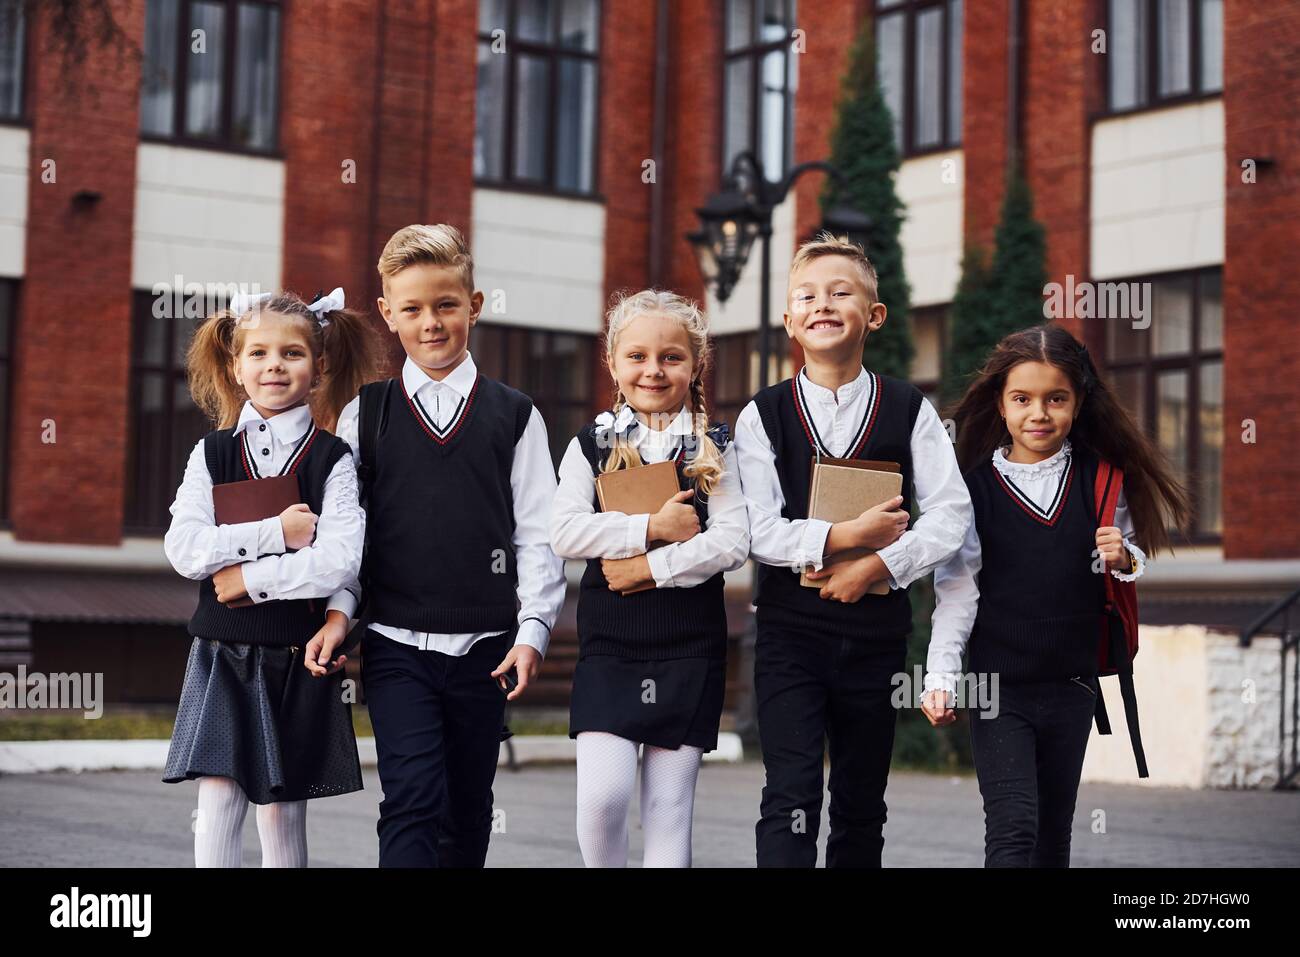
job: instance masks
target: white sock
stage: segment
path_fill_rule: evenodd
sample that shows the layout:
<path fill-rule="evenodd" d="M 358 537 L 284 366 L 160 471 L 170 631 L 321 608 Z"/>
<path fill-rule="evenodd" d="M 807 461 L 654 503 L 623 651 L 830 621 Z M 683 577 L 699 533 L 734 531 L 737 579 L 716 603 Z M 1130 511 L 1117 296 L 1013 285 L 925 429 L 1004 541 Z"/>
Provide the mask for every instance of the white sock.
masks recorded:
<path fill-rule="evenodd" d="M 307 867 L 307 843 L 305 821 L 307 801 L 301 800 L 292 802 L 275 802 L 257 807 L 256 818 L 262 853 L 262 868 Z"/>
<path fill-rule="evenodd" d="M 242 830 L 248 806 L 248 799 L 239 785 L 233 778 L 217 776 L 203 776 L 198 779 L 198 808 L 193 827 L 195 835 L 195 865 L 199 868 L 237 868 L 241 866 L 242 850 Z"/>
<path fill-rule="evenodd" d="M 697 777 L 704 749 L 684 745 L 674 751 L 647 745 L 642 756 L 641 813 L 644 842 L 644 867 L 691 867 L 693 806 Z"/>
<path fill-rule="evenodd" d="M 577 833 L 584 864 L 588 867 L 626 867 L 628 854 L 628 812 L 636 779 L 638 743 L 604 732 L 582 732 L 577 735 Z"/>

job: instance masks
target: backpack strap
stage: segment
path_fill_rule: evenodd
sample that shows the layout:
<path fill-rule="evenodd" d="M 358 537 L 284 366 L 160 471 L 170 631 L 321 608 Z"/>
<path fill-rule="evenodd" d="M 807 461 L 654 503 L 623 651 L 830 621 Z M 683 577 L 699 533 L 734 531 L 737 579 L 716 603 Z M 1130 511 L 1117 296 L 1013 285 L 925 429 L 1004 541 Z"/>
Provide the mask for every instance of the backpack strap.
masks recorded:
<path fill-rule="evenodd" d="M 361 388 L 359 395 L 358 431 L 360 461 L 357 467 L 359 486 L 359 499 L 363 507 L 367 506 L 370 486 L 374 476 L 374 465 L 379 435 L 386 424 L 387 412 L 394 380 L 390 379 L 383 383 L 371 383 Z"/>
<path fill-rule="evenodd" d="M 206 465 L 212 482 L 214 486 L 221 483 L 219 454 L 219 443 L 228 436 L 225 430 L 216 430 L 208 433 L 204 438 L 204 452 Z"/>
<path fill-rule="evenodd" d="M 1111 662 L 1114 666 L 1119 680 L 1127 727 L 1140 778 L 1150 777 L 1141 738 L 1135 689 L 1133 681 L 1133 666 L 1123 620 L 1117 607 L 1115 581 L 1106 568 L 1102 572 L 1106 596 L 1104 624 Z M 1094 502 L 1096 506 L 1098 527 L 1112 526 L 1123 481 L 1123 471 L 1100 459 L 1094 487 Z M 1099 683 L 1095 718 L 1098 734 L 1111 734 L 1111 727 Z"/>

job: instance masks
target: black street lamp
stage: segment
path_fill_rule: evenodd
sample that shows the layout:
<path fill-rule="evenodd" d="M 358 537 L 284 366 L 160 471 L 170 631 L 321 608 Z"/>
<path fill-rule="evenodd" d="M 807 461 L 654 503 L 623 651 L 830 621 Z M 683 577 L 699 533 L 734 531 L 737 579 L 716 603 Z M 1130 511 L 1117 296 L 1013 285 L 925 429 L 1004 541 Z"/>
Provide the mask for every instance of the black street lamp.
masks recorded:
<path fill-rule="evenodd" d="M 696 212 L 701 224 L 701 229 L 686 236 L 694 248 L 705 287 L 722 303 L 728 299 L 745 267 L 755 239 L 761 239 L 759 354 L 759 389 L 768 386 L 770 297 L 770 244 L 773 212 L 784 200 L 796 180 L 805 173 L 815 170 L 824 172 L 841 185 L 843 176 L 826 161 L 805 162 L 794 167 L 778 182 L 767 181 L 761 161 L 752 151 L 737 154 L 721 191 L 710 196 Z M 826 212 L 822 227 L 836 234 L 847 234 L 850 240 L 864 246 L 872 224 L 868 216 L 850 207 L 838 206 Z"/>
<path fill-rule="evenodd" d="M 825 172 L 839 185 L 845 183 L 841 174 L 825 160 L 795 165 L 779 182 L 768 182 L 758 156 L 748 151 L 737 155 L 719 193 L 711 195 L 697 212 L 702 228 L 686 237 L 694 247 L 705 287 L 722 303 L 728 299 L 745 267 L 755 239 L 761 239 L 759 354 L 759 389 L 767 388 L 769 375 L 770 248 L 773 210 L 783 202 L 794 182 L 803 174 L 816 169 Z M 822 227 L 837 235 L 844 235 L 864 248 L 872 223 L 868 216 L 849 207 L 838 206 L 826 212 Z M 739 705 L 737 730 L 752 744 L 757 735 L 751 680 L 751 699 Z M 740 648 L 742 674 L 751 674 L 756 641 L 755 620 L 751 618 Z"/>

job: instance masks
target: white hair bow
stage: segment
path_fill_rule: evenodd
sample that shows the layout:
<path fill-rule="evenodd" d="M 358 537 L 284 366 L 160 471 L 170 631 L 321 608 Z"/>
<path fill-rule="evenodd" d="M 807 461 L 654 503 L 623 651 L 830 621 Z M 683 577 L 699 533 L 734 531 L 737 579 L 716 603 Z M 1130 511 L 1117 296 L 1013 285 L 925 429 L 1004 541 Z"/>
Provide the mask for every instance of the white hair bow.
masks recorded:
<path fill-rule="evenodd" d="M 251 294 L 239 291 L 232 296 L 228 306 L 229 311 L 235 315 L 241 317 L 248 313 L 255 306 L 274 297 L 272 293 Z"/>
<path fill-rule="evenodd" d="M 335 287 L 329 294 L 315 299 L 312 303 L 308 304 L 307 308 L 316 315 L 319 325 L 323 328 L 329 325 L 329 320 L 323 317 L 325 313 L 337 310 L 341 310 L 346 306 L 343 287 Z"/>

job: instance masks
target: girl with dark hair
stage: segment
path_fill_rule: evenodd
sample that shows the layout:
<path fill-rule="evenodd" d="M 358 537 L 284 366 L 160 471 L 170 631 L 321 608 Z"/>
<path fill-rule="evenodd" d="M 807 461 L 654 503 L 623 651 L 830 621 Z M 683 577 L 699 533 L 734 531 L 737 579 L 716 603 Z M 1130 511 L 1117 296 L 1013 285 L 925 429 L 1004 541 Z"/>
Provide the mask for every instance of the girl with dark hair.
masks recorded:
<path fill-rule="evenodd" d="M 957 455 L 974 505 L 975 521 L 960 551 L 935 572 L 936 599 L 922 708 L 933 725 L 951 724 L 963 654 L 969 641 L 969 670 L 985 689 L 977 695 L 985 711 L 970 714 L 972 749 L 986 816 L 986 866 L 1068 866 L 1072 822 L 1085 751 L 1098 702 L 1098 647 L 1106 574 L 1131 582 L 1142 574 L 1147 555 L 1170 547 L 1169 526 L 1187 528 L 1189 497 L 1165 460 L 1098 373 L 1086 349 L 1064 328 L 1044 325 L 1009 335 L 998 344 L 956 407 Z M 1103 462 L 1124 472 L 1112 526 L 1099 527 L 1093 485 Z"/>

